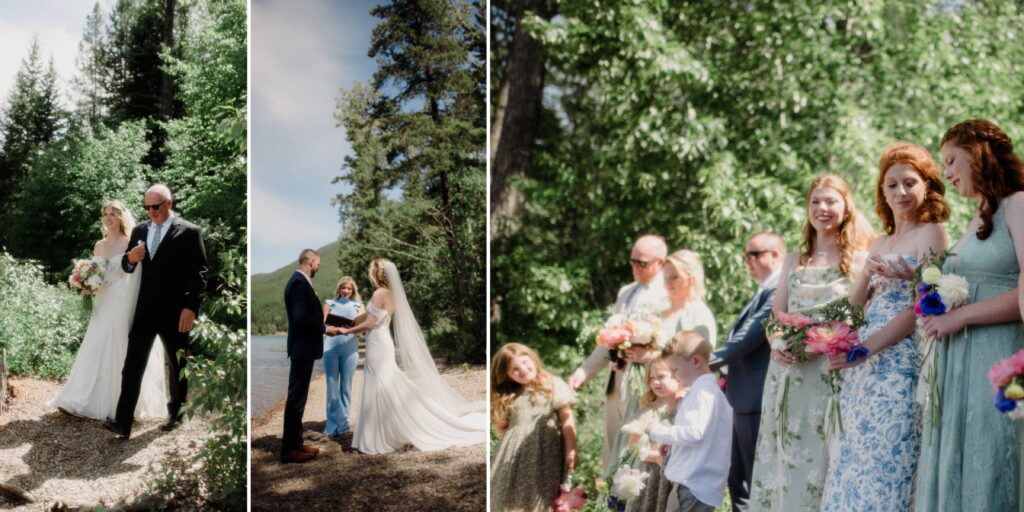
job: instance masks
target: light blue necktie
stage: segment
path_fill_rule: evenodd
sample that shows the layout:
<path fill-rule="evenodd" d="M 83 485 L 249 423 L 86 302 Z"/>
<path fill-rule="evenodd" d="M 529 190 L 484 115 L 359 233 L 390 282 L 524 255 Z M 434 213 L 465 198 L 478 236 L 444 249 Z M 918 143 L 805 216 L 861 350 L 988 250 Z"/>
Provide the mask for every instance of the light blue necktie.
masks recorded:
<path fill-rule="evenodd" d="M 158 248 L 161 241 L 161 235 L 162 225 L 157 224 L 154 234 L 153 243 L 153 247 L 151 249 L 151 253 L 155 256 Z"/>

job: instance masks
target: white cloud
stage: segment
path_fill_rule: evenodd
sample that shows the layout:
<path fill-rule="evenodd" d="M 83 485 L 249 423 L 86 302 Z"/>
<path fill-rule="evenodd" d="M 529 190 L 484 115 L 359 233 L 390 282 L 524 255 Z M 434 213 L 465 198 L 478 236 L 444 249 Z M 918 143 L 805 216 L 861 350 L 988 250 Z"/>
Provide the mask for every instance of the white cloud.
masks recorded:
<path fill-rule="evenodd" d="M 69 98 L 70 81 L 76 72 L 75 59 L 78 52 L 78 43 L 81 37 L 80 32 L 72 33 L 56 26 L 45 26 L 39 23 L 17 24 L 4 20 L 0 20 L 0 48 L 5 48 L 0 54 L 0 99 L 5 105 L 10 91 L 13 86 L 16 73 L 20 69 L 22 62 L 28 55 L 33 36 L 38 37 L 42 59 L 47 60 L 52 56 L 59 79 L 59 85 L 65 101 Z"/>
<path fill-rule="evenodd" d="M 320 214 L 325 210 L 334 212 L 329 206 L 311 205 L 301 199 L 282 197 L 264 188 L 261 184 L 254 181 L 252 185 L 252 225 L 260 227 L 253 232 L 254 243 L 269 247 L 285 247 L 304 244 L 308 245 L 323 240 L 329 241 L 337 236 L 338 232 L 337 214 L 324 219 Z"/>

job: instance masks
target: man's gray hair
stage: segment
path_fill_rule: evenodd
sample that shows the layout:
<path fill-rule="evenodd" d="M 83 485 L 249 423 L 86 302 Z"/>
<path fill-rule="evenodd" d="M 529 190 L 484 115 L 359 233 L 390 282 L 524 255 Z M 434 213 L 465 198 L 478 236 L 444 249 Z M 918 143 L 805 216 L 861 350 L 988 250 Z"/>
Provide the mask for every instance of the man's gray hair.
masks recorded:
<path fill-rule="evenodd" d="M 152 193 L 156 194 L 165 200 L 173 200 L 172 195 L 170 189 L 166 185 L 162 184 L 153 184 L 146 192 L 146 196 Z"/>

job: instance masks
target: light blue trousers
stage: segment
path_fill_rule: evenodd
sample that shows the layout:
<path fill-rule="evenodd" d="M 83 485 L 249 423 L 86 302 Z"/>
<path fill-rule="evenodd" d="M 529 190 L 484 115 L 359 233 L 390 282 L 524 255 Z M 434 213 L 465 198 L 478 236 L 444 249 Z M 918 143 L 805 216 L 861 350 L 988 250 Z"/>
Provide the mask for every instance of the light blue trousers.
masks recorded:
<path fill-rule="evenodd" d="M 333 436 L 340 435 L 351 430 L 349 423 L 350 398 L 353 376 L 356 370 L 358 359 L 358 342 L 355 335 L 328 337 L 324 343 L 323 365 L 326 379 L 326 414 L 327 420 L 324 434 Z"/>

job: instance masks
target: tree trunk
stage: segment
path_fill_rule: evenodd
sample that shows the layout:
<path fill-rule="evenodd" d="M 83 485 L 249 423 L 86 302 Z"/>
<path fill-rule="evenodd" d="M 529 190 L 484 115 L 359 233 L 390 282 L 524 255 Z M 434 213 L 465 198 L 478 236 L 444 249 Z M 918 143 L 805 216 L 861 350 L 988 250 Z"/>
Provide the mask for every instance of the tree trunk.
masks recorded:
<path fill-rule="evenodd" d="M 173 79 L 166 69 L 162 68 L 161 73 L 160 104 L 160 113 L 163 119 L 167 120 L 173 118 Z M 174 27 L 176 0 L 165 0 L 165 7 L 163 23 L 162 40 L 163 44 L 169 51 L 174 48 Z M 164 66 L 169 65 L 165 61 Z"/>
<path fill-rule="evenodd" d="M 528 34 L 522 23 L 525 14 L 531 12 L 549 21 L 556 12 L 555 0 L 517 0 L 515 10 L 516 27 L 494 112 L 491 129 L 491 176 L 490 201 L 492 216 L 492 239 L 506 226 L 511 227 L 521 214 L 524 199 L 520 193 L 508 184 L 510 177 L 526 176 L 531 161 L 533 144 L 540 117 L 546 68 L 544 63 L 542 43 Z"/>
<path fill-rule="evenodd" d="M 0 417 L 7 410 L 8 392 L 8 374 L 6 358 L 6 350 L 0 350 Z"/>

